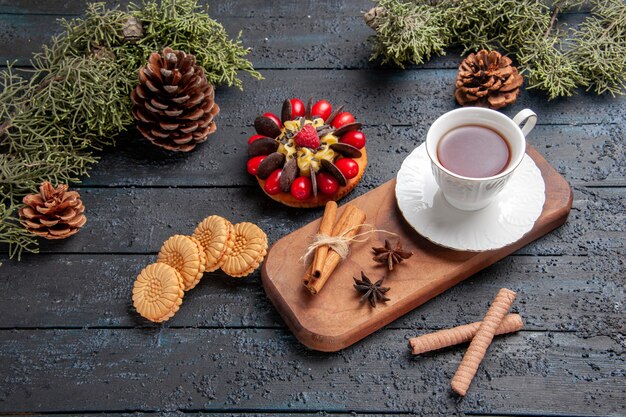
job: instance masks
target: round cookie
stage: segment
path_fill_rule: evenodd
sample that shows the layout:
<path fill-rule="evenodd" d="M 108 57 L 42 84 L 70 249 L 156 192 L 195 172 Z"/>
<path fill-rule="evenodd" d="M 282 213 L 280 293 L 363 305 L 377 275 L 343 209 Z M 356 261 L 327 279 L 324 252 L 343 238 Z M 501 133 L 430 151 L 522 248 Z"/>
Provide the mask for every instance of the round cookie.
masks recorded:
<path fill-rule="evenodd" d="M 184 284 L 184 290 L 187 291 L 195 287 L 202 277 L 205 270 L 206 258 L 204 250 L 200 242 L 196 239 L 190 236 L 178 235 L 174 235 L 164 242 L 158 255 L 158 262 L 167 264 L 173 267 L 181 274 Z"/>
<path fill-rule="evenodd" d="M 266 234 L 255 224 L 247 222 L 235 224 L 233 228 L 233 233 L 227 244 L 228 248 L 221 264 L 221 269 L 227 274 L 234 277 L 245 277 L 254 271 L 260 264 L 267 252 L 267 247 L 268 243 Z"/>
<path fill-rule="evenodd" d="M 162 322 L 167 320 L 173 316 L 178 310 L 182 302 L 184 294 L 184 285 L 182 276 L 175 268 L 163 263 L 155 263 L 149 265 L 140 272 L 134 284 L 132 294 L 133 304 L 138 313 L 145 318 L 154 322 Z"/>
<path fill-rule="evenodd" d="M 198 224 L 192 236 L 198 240 L 204 249 L 205 259 L 205 272 L 211 272 L 219 268 L 227 249 L 227 243 L 233 231 L 233 225 L 227 220 L 220 216 L 213 215 L 206 218 Z"/>

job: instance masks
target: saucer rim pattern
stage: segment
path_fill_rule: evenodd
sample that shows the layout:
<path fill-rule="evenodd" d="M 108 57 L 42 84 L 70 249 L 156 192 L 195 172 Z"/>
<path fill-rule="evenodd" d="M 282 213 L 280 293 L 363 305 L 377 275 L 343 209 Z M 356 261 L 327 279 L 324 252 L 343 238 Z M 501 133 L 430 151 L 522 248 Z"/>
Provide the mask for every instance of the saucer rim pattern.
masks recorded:
<path fill-rule="evenodd" d="M 396 177 L 395 193 L 397 205 L 404 219 L 418 234 L 436 245 L 457 251 L 480 252 L 499 249 L 514 243 L 520 239 L 530 231 L 541 214 L 545 203 L 545 181 L 534 160 L 526 154 L 504 189 L 488 207 L 472 212 L 463 211 L 455 208 L 445 201 L 442 196 L 437 196 L 440 204 L 445 205 L 443 212 L 456 213 L 459 217 L 468 216 L 477 218 L 482 214 L 484 224 L 486 209 L 498 214 L 484 230 L 481 240 L 470 243 L 462 235 L 451 239 L 449 230 L 442 230 L 438 233 L 436 228 L 424 228 L 413 218 L 431 207 L 425 194 L 428 188 L 437 188 L 424 143 L 422 143 L 405 158 Z M 510 192 L 523 177 L 523 183 L 530 186 L 521 188 L 527 193 Z M 509 194 L 523 205 L 500 201 L 502 197 Z M 509 209 L 518 210 L 512 213 L 503 214 L 502 203 Z M 494 232 L 502 228 L 506 229 L 506 234 Z M 406 188 L 408 182 L 412 188 Z M 422 209 L 414 205 L 421 204 Z"/>

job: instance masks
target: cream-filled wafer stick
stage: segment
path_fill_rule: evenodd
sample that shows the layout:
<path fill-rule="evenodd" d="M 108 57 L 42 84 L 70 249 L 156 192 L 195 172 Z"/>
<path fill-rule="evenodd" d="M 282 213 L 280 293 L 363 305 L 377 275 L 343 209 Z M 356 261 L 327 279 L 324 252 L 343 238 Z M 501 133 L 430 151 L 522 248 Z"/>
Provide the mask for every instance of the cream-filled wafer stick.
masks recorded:
<path fill-rule="evenodd" d="M 496 296 L 486 314 L 468 348 L 451 382 L 452 389 L 461 396 L 465 395 L 490 344 L 495 334 L 503 319 L 508 312 L 516 296 L 515 292 L 502 287 Z"/>
<path fill-rule="evenodd" d="M 472 340 L 476 334 L 480 326 L 481 322 L 472 323 L 438 331 L 409 339 L 409 343 L 414 355 L 418 355 L 430 351 L 436 350 L 455 345 L 468 342 Z M 523 328 L 523 323 L 520 314 L 507 314 L 504 318 L 497 329 L 495 334 L 498 335 L 516 332 Z"/>

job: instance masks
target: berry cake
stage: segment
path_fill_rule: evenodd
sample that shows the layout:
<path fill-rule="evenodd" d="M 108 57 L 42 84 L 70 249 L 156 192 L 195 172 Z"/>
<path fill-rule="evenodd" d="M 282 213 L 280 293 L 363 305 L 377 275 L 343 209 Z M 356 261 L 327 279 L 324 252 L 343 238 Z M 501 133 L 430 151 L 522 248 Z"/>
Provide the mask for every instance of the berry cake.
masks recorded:
<path fill-rule="evenodd" d="M 313 207 L 322 206 L 331 200 L 338 200 L 351 191 L 361 179 L 367 163 L 367 156 L 365 147 L 366 139 L 361 130 L 361 123 L 356 122 L 352 114 L 343 111 L 343 105 L 333 111 L 331 104 L 325 100 L 319 100 L 314 105 L 311 99 L 305 107 L 301 99 L 286 99 L 283 105 L 280 119 L 272 113 L 266 113 L 255 119 L 254 126 L 257 133 L 249 138 L 247 170 L 251 175 L 255 175 L 264 192 L 273 199 L 291 207 Z"/>

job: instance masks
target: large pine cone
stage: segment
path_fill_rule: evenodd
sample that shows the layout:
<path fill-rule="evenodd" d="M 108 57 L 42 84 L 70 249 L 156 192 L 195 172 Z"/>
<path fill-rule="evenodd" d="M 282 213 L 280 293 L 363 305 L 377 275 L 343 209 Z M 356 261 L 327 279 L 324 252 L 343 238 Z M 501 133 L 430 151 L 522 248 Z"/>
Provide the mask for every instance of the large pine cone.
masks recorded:
<path fill-rule="evenodd" d="M 84 207 L 78 192 L 74 191 L 68 191 L 68 185 L 62 184 L 55 189 L 48 181 L 41 184 L 39 193 L 27 195 L 23 198 L 23 202 L 26 206 L 19 209 L 20 222 L 31 232 L 47 239 L 62 239 L 75 234 L 86 222 L 86 217 L 83 213 Z"/>
<path fill-rule="evenodd" d="M 219 107 L 214 101 L 214 88 L 207 80 L 202 67 L 195 64 L 195 56 L 165 47 L 162 55 L 158 53 L 152 53 L 146 66 L 140 69 L 139 74 L 140 84 L 130 93 L 133 104 L 133 114 L 137 122 L 137 127 L 143 136 L 157 145 L 173 151 L 190 151 L 199 143 L 203 142 L 217 129 L 213 119 L 219 112 Z"/>
<path fill-rule="evenodd" d="M 471 54 L 460 64 L 456 82 L 455 97 L 458 103 L 464 106 L 469 105 L 498 109 L 516 101 L 523 78 L 518 72 L 516 67 L 512 66 L 512 61 L 496 51 L 482 50 L 475 54 Z"/>

